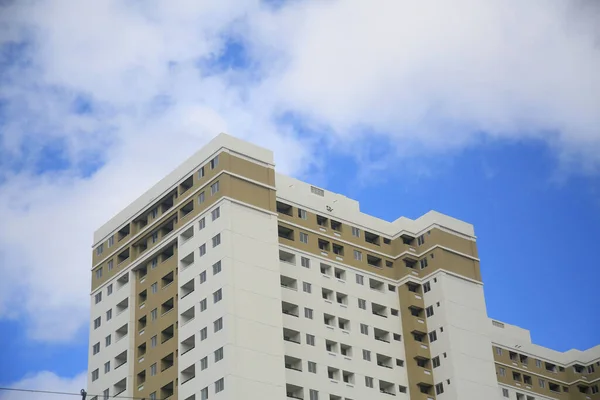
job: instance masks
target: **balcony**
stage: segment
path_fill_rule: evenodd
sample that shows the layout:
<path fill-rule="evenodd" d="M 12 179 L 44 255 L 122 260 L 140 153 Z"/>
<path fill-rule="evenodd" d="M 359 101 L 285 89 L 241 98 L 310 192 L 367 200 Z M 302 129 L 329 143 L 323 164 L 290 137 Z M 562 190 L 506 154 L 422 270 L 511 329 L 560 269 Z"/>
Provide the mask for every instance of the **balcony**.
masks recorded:
<path fill-rule="evenodd" d="M 127 389 L 126 382 L 126 378 L 124 378 L 122 379 L 113 385 L 113 391 L 114 395 L 113 396 L 115 397 L 122 393 Z"/>
<path fill-rule="evenodd" d="M 193 364 L 188 367 L 182 370 L 181 372 L 181 376 L 180 380 L 182 385 L 195 378 L 196 374 L 195 373 L 195 364 Z"/>
<path fill-rule="evenodd" d="M 115 365 L 114 369 L 116 369 L 127 363 L 127 350 L 124 351 L 116 356 L 114 360 L 114 365 Z"/>
<path fill-rule="evenodd" d="M 318 239 L 318 246 L 322 253 L 323 252 L 328 252 L 330 251 L 330 247 L 331 245 L 329 241 L 322 239 Z"/>
<path fill-rule="evenodd" d="M 174 203 L 175 192 L 172 193 L 166 196 L 160 204 L 161 212 L 163 214 L 171 208 L 173 207 Z"/>
<path fill-rule="evenodd" d="M 127 310 L 129 305 L 129 299 L 128 297 L 120 301 L 116 306 L 116 315 L 118 315 Z"/>
<path fill-rule="evenodd" d="M 378 246 L 380 246 L 380 236 L 376 234 L 366 231 L 364 233 L 365 241 L 368 243 Z"/>
<path fill-rule="evenodd" d="M 297 371 L 302 372 L 302 360 L 299 359 L 294 357 L 288 356 L 286 355 L 284 359 L 285 364 L 285 368 Z"/>
<path fill-rule="evenodd" d="M 137 374 L 137 377 L 136 382 L 137 386 L 144 384 L 146 380 L 146 374 L 145 370 Z"/>
<path fill-rule="evenodd" d="M 388 343 L 390 343 L 390 333 L 386 331 L 382 330 L 378 328 L 374 328 L 374 337 L 376 340 Z"/>
<path fill-rule="evenodd" d="M 423 308 L 416 305 L 412 305 L 408 307 L 411 314 L 413 316 L 421 318 L 424 317 L 424 310 Z"/>
<path fill-rule="evenodd" d="M 332 267 L 329 265 L 321 263 L 320 266 L 320 272 L 324 275 L 328 276 L 332 276 Z"/>
<path fill-rule="evenodd" d="M 181 314 L 181 318 L 182 326 L 186 324 L 195 318 L 195 306 L 192 306 Z"/>
<path fill-rule="evenodd" d="M 280 277 L 280 283 L 281 287 L 292 290 L 297 290 L 297 280 L 293 278 L 282 275 Z"/>
<path fill-rule="evenodd" d="M 293 207 L 290 205 L 277 201 L 276 204 L 277 213 L 287 215 L 293 217 Z"/>
<path fill-rule="evenodd" d="M 174 272 L 172 271 L 170 272 L 162 277 L 161 280 L 161 288 L 164 288 L 174 282 Z"/>
<path fill-rule="evenodd" d="M 128 260 L 130 256 L 130 249 L 128 248 L 124 250 L 117 256 L 117 264 L 120 264 Z"/>
<path fill-rule="evenodd" d="M 317 225 L 323 228 L 326 228 L 328 225 L 328 218 L 320 215 L 316 215 Z"/>
<path fill-rule="evenodd" d="M 143 356 L 146 354 L 147 348 L 145 341 L 144 343 L 138 346 L 137 349 L 137 356 L 138 358 Z"/>
<path fill-rule="evenodd" d="M 334 292 L 331 290 L 326 288 L 322 288 L 322 298 L 325 300 L 329 301 L 333 301 Z"/>
<path fill-rule="evenodd" d="M 324 321 L 325 325 L 332 328 L 335 327 L 335 316 L 325 313 L 324 316 Z"/>
<path fill-rule="evenodd" d="M 128 332 L 128 324 L 125 324 L 119 328 L 115 331 L 115 338 L 117 342 L 126 336 L 127 336 Z"/>
<path fill-rule="evenodd" d="M 171 353 L 161 359 L 161 372 L 162 372 L 170 368 L 174 365 L 174 355 L 175 354 Z"/>
<path fill-rule="evenodd" d="M 350 331 L 350 321 L 347 319 L 339 317 L 338 320 L 338 325 L 340 329 L 348 331 L 349 329 Z"/>
<path fill-rule="evenodd" d="M 333 231 L 341 233 L 342 231 L 342 226 L 343 226 L 341 222 L 333 220 L 330 220 L 330 226 Z"/>
<path fill-rule="evenodd" d="M 174 246 L 170 246 L 168 247 L 162 251 L 159 257 L 160 258 L 160 262 L 162 263 L 170 259 L 174 254 Z"/>
<path fill-rule="evenodd" d="M 160 227 L 159 232 L 159 236 L 161 237 L 165 237 L 171 233 L 175 229 L 175 225 L 177 222 L 177 217 L 175 217 Z"/>
<path fill-rule="evenodd" d="M 167 399 L 173 396 L 174 392 L 174 384 L 175 383 L 171 382 L 160 388 L 160 399 L 163 400 Z"/>
<path fill-rule="evenodd" d="M 344 255 L 344 247 L 341 245 L 337 244 L 333 243 L 335 244 L 332 244 L 333 253 L 338 256 L 341 257 L 345 256 Z"/>
<path fill-rule="evenodd" d="M 292 229 L 279 225 L 278 228 L 278 236 L 283 239 L 291 241 L 294 241 L 294 232 Z"/>
<path fill-rule="evenodd" d="M 380 393 L 381 393 L 394 396 L 396 395 L 396 389 L 394 384 L 390 382 L 382 381 L 384 380 L 379 380 L 379 387 Z"/>
<path fill-rule="evenodd" d="M 180 291 L 180 299 L 184 298 L 195 290 L 195 279 L 191 279 L 191 280 L 181 286 Z"/>
<path fill-rule="evenodd" d="M 369 279 L 369 287 L 374 290 L 382 292 L 385 290 L 385 286 L 384 282 L 370 278 Z"/>
<path fill-rule="evenodd" d="M 287 252 L 283 250 L 279 250 L 279 260 L 286 263 L 295 265 L 296 263 L 296 258 L 294 254 L 292 253 Z"/>
<path fill-rule="evenodd" d="M 336 294 L 336 299 L 337 303 L 343 305 L 347 305 L 348 303 L 348 295 L 338 292 Z"/>
<path fill-rule="evenodd" d="M 194 210 L 194 200 L 192 200 L 189 202 L 180 209 L 180 217 L 183 221 L 183 217 L 184 218 Z"/>
<path fill-rule="evenodd" d="M 328 378 L 331 380 L 335 381 L 339 381 L 340 379 L 341 374 L 339 368 L 329 367 L 327 368 Z"/>
<path fill-rule="evenodd" d="M 120 241 L 129 236 L 129 235 L 131 231 L 130 226 L 128 223 L 127 225 L 123 227 L 119 230 L 117 235 L 118 237 L 118 241 Z"/>
<path fill-rule="evenodd" d="M 393 360 L 391 357 L 377 353 L 376 355 L 376 359 L 377 365 L 385 368 L 392 369 L 393 367 Z"/>
<path fill-rule="evenodd" d="M 195 335 L 193 335 L 181 342 L 181 355 L 182 355 L 195 348 Z"/>
<path fill-rule="evenodd" d="M 340 343 L 340 354 L 341 354 L 346 357 L 352 357 L 353 354 L 351 346 L 346 344 Z"/>
<path fill-rule="evenodd" d="M 330 340 L 327 339 L 325 343 L 326 350 L 331 353 L 338 353 L 338 343 L 334 341 Z"/>
<path fill-rule="evenodd" d="M 300 344 L 300 332 L 298 331 L 287 328 L 283 328 L 283 335 L 284 341 L 286 341 L 297 344 Z"/>
<path fill-rule="evenodd" d="M 192 252 L 180 260 L 180 269 L 183 270 L 187 268 L 193 264 L 195 260 L 195 254 L 193 250 Z"/>
<path fill-rule="evenodd" d="M 140 331 L 145 328 L 146 328 L 147 324 L 147 318 L 148 317 L 144 316 L 138 320 L 138 325 L 137 330 Z"/>
<path fill-rule="evenodd" d="M 174 337 L 174 325 L 170 325 L 170 326 L 161 331 L 161 344 L 165 343 L 166 342 Z"/>
<path fill-rule="evenodd" d="M 345 281 L 346 279 L 346 273 L 343 269 L 339 268 L 335 268 L 334 271 L 334 275 L 337 279 Z"/>
<path fill-rule="evenodd" d="M 183 232 L 182 233 L 180 237 L 180 243 L 184 243 L 186 242 L 194 236 L 194 228 L 195 227 L 191 226 Z"/>
<path fill-rule="evenodd" d="M 190 176 L 179 185 L 179 195 L 181 195 L 188 191 L 189 189 L 193 187 L 193 176 Z"/>
<path fill-rule="evenodd" d="M 170 298 L 170 299 L 161 304 L 161 315 L 164 315 L 174 309 L 174 298 Z"/>
<path fill-rule="evenodd" d="M 355 382 L 355 374 L 352 372 L 346 371 L 342 371 L 342 380 L 347 384 L 353 385 Z"/>
<path fill-rule="evenodd" d="M 379 304 L 373 303 L 371 303 L 372 309 L 372 313 L 377 316 L 385 318 L 387 318 L 387 307 L 384 306 Z"/>
<path fill-rule="evenodd" d="M 371 266 L 379 268 L 383 267 L 382 266 L 382 258 L 369 254 L 367 254 L 367 263 Z"/>
<path fill-rule="evenodd" d="M 283 314 L 295 317 L 299 317 L 299 310 L 297 305 L 283 301 L 282 302 L 282 312 Z"/>
<path fill-rule="evenodd" d="M 301 387 L 294 385 L 290 384 L 286 384 L 286 392 L 287 398 L 300 400 L 304 400 L 304 389 Z"/>

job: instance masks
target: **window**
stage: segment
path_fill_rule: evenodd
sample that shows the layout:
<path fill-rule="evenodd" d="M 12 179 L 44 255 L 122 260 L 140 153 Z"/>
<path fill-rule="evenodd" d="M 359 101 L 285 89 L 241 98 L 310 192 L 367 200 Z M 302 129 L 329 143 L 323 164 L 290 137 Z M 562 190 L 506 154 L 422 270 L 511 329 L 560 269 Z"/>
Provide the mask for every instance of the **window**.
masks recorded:
<path fill-rule="evenodd" d="M 105 347 L 107 347 L 111 345 L 111 341 L 112 341 L 110 333 L 109 335 L 105 337 Z"/>
<path fill-rule="evenodd" d="M 205 175 L 204 167 L 201 167 L 198 172 L 198 178 L 203 178 Z"/>
<path fill-rule="evenodd" d="M 506 375 L 506 371 L 504 367 L 499 367 L 499 368 L 498 372 L 500 376 L 505 377 Z"/>
<path fill-rule="evenodd" d="M 435 330 L 429 333 L 429 339 L 430 343 L 431 343 L 437 340 L 437 334 Z"/>
<path fill-rule="evenodd" d="M 151 262 L 151 267 L 152 269 L 156 268 L 158 263 L 158 259 L 157 258 L 153 258 Z"/>
<path fill-rule="evenodd" d="M 356 274 L 356 283 L 362 285 L 364 284 L 364 277 L 362 275 Z"/>
<path fill-rule="evenodd" d="M 212 238 L 212 246 L 213 248 L 218 246 L 221 242 L 221 238 L 220 233 L 218 234 Z"/>
<path fill-rule="evenodd" d="M 156 400 L 156 392 L 152 392 L 149 397 L 149 400 Z"/>
<path fill-rule="evenodd" d="M 429 281 L 427 282 L 423 285 L 423 289 L 424 293 L 426 293 L 430 291 L 431 289 L 430 283 Z"/>
<path fill-rule="evenodd" d="M 364 324 L 361 323 L 360 326 L 360 330 L 362 334 L 367 335 L 368 335 L 368 325 Z"/>
<path fill-rule="evenodd" d="M 219 181 L 213 183 L 210 188 L 211 188 L 211 195 L 214 195 L 219 192 Z"/>
<path fill-rule="evenodd" d="M 101 244 L 97 247 L 96 251 L 98 256 L 102 254 L 103 252 L 103 244 Z"/>
<path fill-rule="evenodd" d="M 317 364 L 315 362 L 309 361 L 308 362 L 308 372 L 311 373 L 317 373 Z"/>
<path fill-rule="evenodd" d="M 318 400 L 318 391 L 313 389 L 310 389 L 309 392 L 309 400 Z"/>
<path fill-rule="evenodd" d="M 156 335 L 151 338 L 151 348 L 153 348 L 157 346 L 157 337 Z"/>
<path fill-rule="evenodd" d="M 307 244 L 308 242 L 308 234 L 304 233 L 305 232 L 300 232 L 299 234 L 299 238 L 300 242 Z"/>
<path fill-rule="evenodd" d="M 151 217 L 154 219 L 156 219 L 158 215 L 158 210 L 157 208 L 153 208 L 151 211 Z"/>
<path fill-rule="evenodd" d="M 428 306 L 426 309 L 426 316 L 429 317 L 433 316 L 434 314 L 433 308 L 432 306 Z"/>
<path fill-rule="evenodd" d="M 95 304 L 98 304 L 102 299 L 102 292 L 100 292 L 95 295 Z"/>
<path fill-rule="evenodd" d="M 151 237 L 152 243 L 156 243 L 158 240 L 158 232 L 156 231 L 157 232 L 153 232 Z"/>
<path fill-rule="evenodd" d="M 390 309 L 391 315 L 396 316 L 400 315 L 399 314 L 399 311 L 395 309 L 391 308 L 393 309 Z"/>
<path fill-rule="evenodd" d="M 92 381 L 96 381 L 98 379 L 99 375 L 99 370 L 97 369 L 93 371 L 92 370 L 91 378 L 92 376 Z"/>
<path fill-rule="evenodd" d="M 307 214 L 305 210 L 298 208 L 298 217 L 305 220 L 307 219 Z"/>
<path fill-rule="evenodd" d="M 443 383 L 439 383 L 435 385 L 435 388 L 436 394 L 442 394 L 444 391 L 443 387 Z"/>
<path fill-rule="evenodd" d="M 208 398 L 208 387 L 206 387 L 202 389 L 200 393 L 200 399 L 203 400 L 207 400 Z"/>
<path fill-rule="evenodd" d="M 112 319 L 112 309 L 109 309 L 106 313 L 106 320 L 108 321 Z"/>
<path fill-rule="evenodd" d="M 308 345 L 315 346 L 315 336 L 310 334 L 306 334 L 306 344 Z"/>
<path fill-rule="evenodd" d="M 312 319 L 313 319 L 313 310 L 309 308 L 304 308 L 305 313 L 305 318 Z"/>
<path fill-rule="evenodd" d="M 157 283 L 156 282 L 151 285 L 151 293 L 157 293 L 158 289 Z"/>
<path fill-rule="evenodd" d="M 371 377 L 365 376 L 365 383 L 366 387 L 373 388 L 373 378 Z"/>
<path fill-rule="evenodd" d="M 496 347 L 495 346 L 495 351 L 497 355 L 501 356 L 503 353 L 503 352 L 502 348 Z"/>
<path fill-rule="evenodd" d="M 202 312 L 206 310 L 207 308 L 207 300 L 206 298 L 200 301 L 200 312 Z"/>
<path fill-rule="evenodd" d="M 109 284 L 107 287 L 107 295 L 111 295 L 113 291 L 113 284 Z"/>
<path fill-rule="evenodd" d="M 99 317 L 94 320 L 94 329 L 96 329 L 101 326 L 101 318 Z"/>
<path fill-rule="evenodd" d="M 420 260 L 420 268 L 423 269 L 427 267 L 428 265 L 428 263 L 427 258 L 423 258 L 425 259 Z"/>
<path fill-rule="evenodd" d="M 362 351 L 363 357 L 363 359 L 367 361 L 371 361 L 371 352 L 367 350 L 363 349 Z"/>
<path fill-rule="evenodd" d="M 303 291 L 307 293 L 311 293 L 312 291 L 311 284 L 307 282 L 303 282 Z"/>
<path fill-rule="evenodd" d="M 538 359 L 536 359 L 536 367 L 541 368 L 542 366 L 542 361 Z M 498 354 L 501 355 L 501 354 L 502 353 Z"/>
<path fill-rule="evenodd" d="M 212 221 L 214 221 L 220 217 L 220 207 L 218 207 L 211 211 L 211 215 Z"/>
<path fill-rule="evenodd" d="M 109 361 L 104 364 L 104 373 L 108 373 L 110 370 L 110 361 Z"/>
<path fill-rule="evenodd" d="M 199 220 L 199 230 L 201 230 L 205 228 L 206 224 L 205 218 L 203 216 L 203 218 Z"/>
<path fill-rule="evenodd" d="M 214 355 L 215 362 L 217 362 L 223 359 L 224 355 L 224 352 L 223 347 L 219 348 L 220 349 L 215 350 Z"/>
<path fill-rule="evenodd" d="M 358 307 L 362 309 L 365 309 L 366 311 L 366 300 L 362 299 L 358 299 Z"/>
<path fill-rule="evenodd" d="M 219 161 L 219 157 L 217 154 L 210 162 L 210 167 L 211 169 L 215 169 L 218 165 Z"/>
<path fill-rule="evenodd" d="M 109 398 L 109 389 L 105 389 L 103 392 L 103 398 L 104 400 L 108 400 Z"/>
<path fill-rule="evenodd" d="M 222 300 L 222 289 L 220 289 L 213 293 L 213 302 L 216 303 Z"/>
<path fill-rule="evenodd" d="M 301 266 L 306 268 L 310 268 L 310 259 L 309 259 L 305 257 L 301 257 Z"/>
<path fill-rule="evenodd" d="M 425 240 L 424 242 L 424 235 L 422 235 L 417 238 L 417 242 L 419 246 L 423 244 L 424 244 Z"/>
<path fill-rule="evenodd" d="M 362 253 L 360 251 L 356 250 L 354 250 L 354 259 L 360 261 L 362 261 Z"/>
<path fill-rule="evenodd" d="M 151 320 L 153 321 L 157 319 L 157 310 L 156 308 L 151 311 Z"/>
<path fill-rule="evenodd" d="M 202 244 L 199 248 L 199 256 L 201 257 L 205 255 L 206 253 L 206 244 Z"/>
<path fill-rule="evenodd" d="M 541 388 L 545 388 L 546 384 L 544 383 L 546 383 L 544 379 L 539 379 L 538 381 L 540 389 Z"/>
<path fill-rule="evenodd" d="M 107 270 L 110 271 L 113 269 L 114 264 L 113 260 L 109 260 L 107 264 Z"/>
<path fill-rule="evenodd" d="M 206 356 L 200 360 L 200 366 L 201 370 L 208 368 L 208 357 Z"/>
<path fill-rule="evenodd" d="M 220 318 L 216 320 L 215 320 L 213 324 L 214 326 L 214 332 L 217 332 L 223 329 L 223 320 L 224 319 Z"/>
<path fill-rule="evenodd" d="M 100 344 L 99 342 L 93 345 L 93 355 L 97 354 L 100 350 Z"/>
<path fill-rule="evenodd" d="M 114 244 L 114 235 L 108 238 L 108 245 L 107 247 L 109 248 L 113 246 Z"/>
<path fill-rule="evenodd" d="M 198 203 L 201 204 L 205 202 L 205 193 L 204 191 L 200 193 L 198 197 Z"/>
<path fill-rule="evenodd" d="M 509 393 L 508 389 L 504 388 L 502 390 L 503 397 L 508 398 L 509 398 Z"/>
<path fill-rule="evenodd" d="M 202 342 L 204 340 L 207 339 L 207 327 L 206 327 L 200 330 L 200 338 Z"/>
<path fill-rule="evenodd" d="M 204 272 L 201 272 L 199 276 L 200 276 L 200 282 L 201 284 L 205 282 L 206 280 L 206 271 L 202 271 Z"/>
<path fill-rule="evenodd" d="M 396 333 L 394 333 L 393 336 L 394 340 L 399 341 L 401 341 L 401 335 Z"/>
<path fill-rule="evenodd" d="M 437 356 L 433 358 L 432 361 L 433 368 L 436 368 L 440 366 L 440 361 L 439 356 Z"/>
<path fill-rule="evenodd" d="M 221 261 L 219 261 L 214 264 L 213 265 L 213 275 L 215 275 L 222 271 Z"/>
<path fill-rule="evenodd" d="M 150 366 L 150 376 L 155 376 L 157 372 L 157 364 L 155 363 Z"/>
<path fill-rule="evenodd" d="M 356 227 L 352 227 L 352 235 L 356 237 L 360 237 L 360 229 Z"/>

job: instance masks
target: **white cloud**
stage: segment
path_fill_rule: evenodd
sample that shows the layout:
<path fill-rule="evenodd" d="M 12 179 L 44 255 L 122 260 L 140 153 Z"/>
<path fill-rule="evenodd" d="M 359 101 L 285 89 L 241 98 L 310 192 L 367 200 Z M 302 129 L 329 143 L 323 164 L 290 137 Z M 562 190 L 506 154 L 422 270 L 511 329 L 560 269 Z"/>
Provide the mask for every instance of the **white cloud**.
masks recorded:
<path fill-rule="evenodd" d="M 87 384 L 87 373 L 85 372 L 73 377 L 61 377 L 49 371 L 43 371 L 27 376 L 18 382 L 9 386 L 9 388 L 70 393 L 79 393 L 81 389 L 85 388 Z M 7 391 L 0 391 L 0 400 L 63 400 L 67 397 L 63 394 L 37 393 L 29 392 Z M 81 397 L 72 396 L 67 396 L 77 399 L 81 399 Z"/>
<path fill-rule="evenodd" d="M 573 4 L 561 1 L 460 1 L 428 7 L 419 2 L 363 1 L 292 2 L 274 11 L 256 0 L 208 2 L 179 1 L 176 7 L 166 1 L 81 3 L 57 0 L 13 2 L 0 13 L 0 43 L 28 41 L 17 63 L 4 69 L 0 84 L 5 119 L 0 136 L 0 156 L 11 161 L 25 160 L 25 169 L 0 171 L 0 221 L 0 270 L 5 278 L 0 283 L 0 317 L 26 318 L 29 337 L 47 341 L 69 340 L 87 321 L 91 232 L 221 130 L 274 149 L 280 170 L 297 174 L 319 161 L 311 157 L 319 140 L 341 151 L 359 151 L 375 131 L 395 150 L 385 158 L 416 151 L 441 152 L 474 144 L 483 130 L 488 136 L 516 140 L 533 137 L 555 146 L 558 158 L 594 169 L 600 158 L 600 92 L 598 30 L 592 23 L 595 9 L 582 11 Z M 43 145 L 64 139 L 67 157 L 76 166 L 97 157 L 105 163 L 92 177 L 82 177 L 79 168 L 36 176 L 30 167 L 38 160 Z M 252 70 L 213 71 L 201 66 L 222 53 L 229 34 L 246 44 Z M 293 127 L 278 123 L 279 116 L 290 111 L 319 132 L 309 139 L 299 137 Z M 90 101 L 91 113 L 73 115 L 73 102 L 81 96 Z"/>

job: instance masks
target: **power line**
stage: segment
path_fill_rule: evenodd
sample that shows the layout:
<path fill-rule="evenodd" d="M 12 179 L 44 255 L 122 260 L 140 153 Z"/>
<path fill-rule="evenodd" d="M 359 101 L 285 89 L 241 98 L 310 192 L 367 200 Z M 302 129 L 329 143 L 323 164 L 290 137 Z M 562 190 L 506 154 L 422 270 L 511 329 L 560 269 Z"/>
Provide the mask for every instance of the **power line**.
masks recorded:
<path fill-rule="evenodd" d="M 68 395 L 75 396 L 82 396 L 82 393 L 65 392 L 51 391 L 44 390 L 26 389 L 16 388 L 0 387 L 0 391 L 7 391 L 24 392 L 44 394 Z M 119 399 L 145 400 L 147 398 L 134 397 L 124 396 L 120 396 L 108 396 L 108 398 Z M 98 395 L 90 394 L 86 393 L 86 395 L 92 398 L 96 396 L 103 399 L 105 395 Z M 162 400 L 158 398 L 154 400 Z"/>

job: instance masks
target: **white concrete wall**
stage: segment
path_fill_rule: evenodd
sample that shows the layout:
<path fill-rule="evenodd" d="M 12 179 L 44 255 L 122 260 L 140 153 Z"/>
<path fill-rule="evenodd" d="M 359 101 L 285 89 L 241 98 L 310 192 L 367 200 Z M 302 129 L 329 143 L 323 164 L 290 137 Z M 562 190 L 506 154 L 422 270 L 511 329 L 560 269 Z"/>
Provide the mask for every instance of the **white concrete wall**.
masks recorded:
<path fill-rule="evenodd" d="M 180 246 L 180 259 L 188 255 L 191 249 L 197 252 L 194 264 L 180 271 L 179 278 L 180 286 L 192 279 L 196 279 L 196 287 L 193 293 L 181 299 L 179 305 L 180 314 L 192 306 L 196 307 L 196 318 L 184 325 L 180 319 L 179 343 L 192 335 L 196 335 L 196 349 L 179 356 L 179 373 L 191 364 L 196 363 L 196 378 L 179 386 L 179 397 L 184 400 L 195 393 L 198 399 L 202 388 L 209 387 L 209 398 L 281 399 L 285 397 L 285 377 L 283 367 L 283 356 L 281 298 L 279 283 L 276 216 L 225 200 L 220 202 L 221 217 L 215 221 L 210 221 L 210 209 L 206 214 L 206 228 L 200 231 L 196 222 L 194 237 Z M 215 365 L 212 357 L 214 350 L 224 345 L 225 358 Z M 225 377 L 225 390 L 218 394 L 214 394 L 214 382 L 221 377 Z M 220 317 L 224 317 L 224 329 L 217 333 L 213 333 L 213 321 Z M 215 305 L 211 294 L 219 288 L 223 290 L 223 300 Z M 209 368 L 200 374 L 200 361 L 205 355 L 209 355 Z M 223 271 L 213 277 L 212 265 L 220 259 Z M 211 239 L 217 233 L 221 233 L 221 245 L 212 249 Z M 199 303 L 205 296 L 208 300 L 208 309 L 200 314 Z M 199 331 L 208 326 L 208 339 L 200 343 Z M 197 249 L 203 243 L 207 243 L 207 254 L 200 258 Z M 199 275 L 203 270 L 207 270 L 207 281 L 200 286 Z"/>
<path fill-rule="evenodd" d="M 301 332 L 301 344 L 285 342 L 285 354 L 302 360 L 302 372 L 286 369 L 287 382 L 304 388 L 304 398 L 309 399 L 309 388 L 319 391 L 319 398 L 329 399 L 328 394 L 338 395 L 349 399 L 389 399 L 390 395 L 379 393 L 378 381 L 383 380 L 394 384 L 394 391 L 399 399 L 409 399 L 408 393 L 404 394 L 398 392 L 398 385 L 408 386 L 406 367 L 396 366 L 396 359 L 405 360 L 404 343 L 393 340 L 393 333 L 402 334 L 400 316 L 392 316 L 390 308 L 400 310 L 398 294 L 394 291 L 389 291 L 388 286 L 392 281 L 351 268 L 340 263 L 335 263 L 282 246 L 282 249 L 296 255 L 295 264 L 280 262 L 281 275 L 297 279 L 298 289 L 281 288 L 283 301 L 298 305 L 299 318 L 283 315 L 283 326 Z M 342 379 L 332 380 L 327 377 L 327 366 L 354 373 L 354 384 L 344 383 Z M 322 298 L 322 287 L 348 295 L 348 305 L 340 305 L 334 300 L 330 302 Z M 320 269 L 321 262 L 344 270 L 346 275 L 344 280 L 321 274 Z M 390 332 L 390 343 L 385 343 L 374 339 L 374 327 Z M 392 357 L 392 369 L 377 366 L 376 360 L 377 353 Z M 387 318 L 374 315 L 371 310 L 371 302 L 387 306 Z M 373 277 L 385 283 L 384 290 L 380 292 L 369 288 L 369 277 Z M 332 328 L 324 324 L 324 313 L 336 316 L 336 326 Z M 352 357 L 343 356 L 339 351 L 341 342 L 352 347 Z M 331 340 L 338 343 L 338 352 L 328 352 L 325 348 L 325 340 Z M 339 328 L 337 322 L 339 317 L 350 320 L 350 328 L 346 331 Z M 317 363 L 317 374 L 308 373 L 308 360 Z M 306 333 L 316 336 L 315 346 L 306 345 Z M 310 268 L 301 267 L 300 256 L 310 258 Z M 365 386 L 365 376 L 373 377 L 375 388 L 369 388 Z M 360 331 L 360 323 L 369 325 L 369 336 L 363 335 Z M 313 309 L 313 319 L 307 319 L 304 315 L 304 307 Z M 371 361 L 364 361 L 362 353 L 363 348 L 371 352 Z M 359 309 L 358 304 L 359 297 L 367 301 L 367 310 Z M 309 282 L 312 287 L 312 293 L 304 293 L 303 282 Z M 364 285 L 356 284 L 356 273 L 364 276 Z"/>
<path fill-rule="evenodd" d="M 434 316 L 427 318 L 428 331 L 436 330 L 438 340 L 430 345 L 432 358 L 440 355 L 441 366 L 433 369 L 434 383 L 444 383 L 444 393 L 438 396 L 439 399 L 452 399 L 469 400 L 498 398 L 498 385 L 495 373 L 491 340 L 489 336 L 489 326 L 482 286 L 460 278 L 441 272 L 429 280 L 432 290 L 424 294 L 425 306 L 434 305 Z M 446 359 L 442 353 L 446 353 Z"/>
<path fill-rule="evenodd" d="M 120 287 L 117 279 L 130 272 L 126 271 L 119 274 L 91 294 L 90 332 L 88 354 L 88 380 L 87 391 L 91 396 L 102 394 L 105 389 L 110 389 L 110 396 L 114 395 L 113 385 L 123 379 L 127 377 L 127 391 L 120 394 L 124 396 L 131 396 L 133 392 L 133 386 L 131 378 L 133 373 L 132 355 L 129 349 L 133 349 L 133 339 L 135 324 L 133 323 L 134 313 L 132 302 L 132 295 L 133 285 L 130 278 L 130 282 Z M 128 349 L 127 363 L 115 369 L 115 362 L 114 358 Z M 126 336 L 117 341 L 115 331 L 127 323 L 129 331 Z M 116 305 L 126 298 L 129 298 L 129 307 L 120 313 L 117 312 Z M 99 379 L 92 382 L 91 375 L 95 368 L 99 369 Z M 93 345 L 98 342 L 100 343 L 100 352 L 94 356 L 92 351 Z M 101 325 L 98 329 L 94 329 L 93 322 L 97 317 L 101 317 Z M 102 291 L 102 301 L 95 305 L 95 294 Z M 104 373 L 104 365 L 109 360 L 111 364 L 109 373 Z M 112 308 L 112 317 L 111 321 L 106 321 L 106 312 Z M 105 337 L 111 335 L 111 346 L 105 347 Z M 111 295 L 107 295 L 107 286 L 113 284 L 113 291 Z"/>

